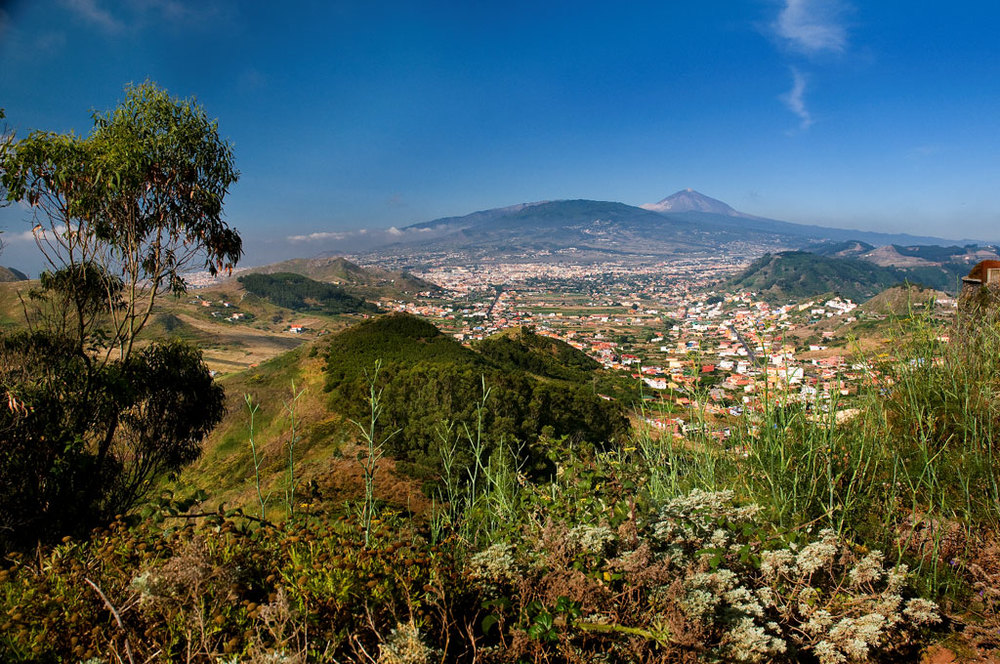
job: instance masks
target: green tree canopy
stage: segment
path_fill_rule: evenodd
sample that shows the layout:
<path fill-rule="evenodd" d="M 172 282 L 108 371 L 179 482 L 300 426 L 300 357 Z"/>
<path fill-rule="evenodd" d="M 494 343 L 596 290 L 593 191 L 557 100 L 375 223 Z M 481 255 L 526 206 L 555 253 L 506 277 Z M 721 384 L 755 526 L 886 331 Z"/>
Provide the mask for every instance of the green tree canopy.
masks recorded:
<path fill-rule="evenodd" d="M 0 440 L 0 552 L 69 533 L 84 534 L 91 527 L 136 506 L 158 474 L 193 460 L 200 452 L 200 441 L 223 416 L 223 396 L 197 351 L 178 343 L 135 345 L 159 295 L 185 290 L 183 271 L 200 260 L 211 273 L 234 266 L 242 252 L 241 238 L 222 219 L 223 199 L 238 176 L 229 144 L 220 138 L 217 126 L 194 101 L 176 99 L 150 82 L 126 88 L 125 98 L 114 110 L 94 116 L 94 127 L 88 137 L 37 131 L 0 149 L 0 187 L 6 200 L 27 203 L 34 213 L 34 236 L 49 265 L 27 299 L 35 306 L 28 316 L 29 331 L 0 337 Z"/>
<path fill-rule="evenodd" d="M 219 136 L 217 125 L 194 100 L 175 99 L 151 82 L 126 88 L 124 100 L 112 111 L 94 114 L 94 127 L 88 136 L 37 131 L 13 143 L 0 160 L 0 181 L 6 189 L 7 200 L 29 203 L 34 213 L 34 236 L 52 271 L 80 265 L 98 265 L 108 279 L 109 348 L 118 348 L 120 360 L 131 354 L 136 335 L 147 322 L 157 296 L 165 291 L 181 292 L 187 287 L 182 273 L 200 260 L 211 274 L 234 266 L 242 254 L 241 237 L 222 220 L 223 199 L 238 178 L 231 146 Z M 119 282 L 125 295 L 119 307 L 114 301 Z"/>

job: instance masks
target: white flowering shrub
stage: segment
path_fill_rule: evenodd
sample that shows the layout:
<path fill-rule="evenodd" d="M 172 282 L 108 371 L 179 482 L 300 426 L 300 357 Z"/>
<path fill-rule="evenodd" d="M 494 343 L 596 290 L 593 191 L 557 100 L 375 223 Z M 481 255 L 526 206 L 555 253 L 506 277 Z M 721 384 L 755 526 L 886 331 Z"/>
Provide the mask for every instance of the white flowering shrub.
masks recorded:
<path fill-rule="evenodd" d="M 889 565 L 881 552 L 861 550 L 826 529 L 813 536 L 780 537 L 762 520 L 759 506 L 737 504 L 731 491 L 710 492 L 695 490 L 650 511 L 644 520 L 624 520 L 617 525 L 540 520 L 514 545 L 498 543 L 469 558 L 468 576 L 492 593 L 506 592 L 511 609 L 489 621 L 511 626 L 503 644 L 511 661 L 517 658 L 587 658 L 601 652 L 613 661 L 656 659 L 666 652 L 716 661 L 758 662 L 815 660 L 823 664 L 839 664 L 899 656 L 905 649 L 921 643 L 922 632 L 941 620 L 935 603 L 906 595 L 907 570 L 904 565 Z"/>
<path fill-rule="evenodd" d="M 859 555 L 832 530 L 823 530 L 818 538 L 798 548 L 793 543 L 777 549 L 751 526 L 758 509 L 734 506 L 732 492 L 695 492 L 666 504 L 653 528 L 654 537 L 662 542 L 675 565 L 688 569 L 680 606 L 690 620 L 702 623 L 716 644 L 717 654 L 734 661 L 772 661 L 786 655 L 809 652 L 823 664 L 868 661 L 876 654 L 912 642 L 916 632 L 941 621 L 935 604 L 921 598 L 905 599 L 906 565 L 886 566 L 883 553 L 874 551 Z"/>
<path fill-rule="evenodd" d="M 407 623 L 399 623 L 380 646 L 379 656 L 377 660 L 378 664 L 428 664 L 436 659 L 437 652 L 425 643 L 416 624 L 411 621 Z"/>
<path fill-rule="evenodd" d="M 467 562 L 467 572 L 471 578 L 482 582 L 495 583 L 509 582 L 515 579 L 516 571 L 511 546 L 505 542 L 499 541 L 492 544 L 487 548 L 472 555 Z"/>
<path fill-rule="evenodd" d="M 600 555 L 606 553 L 608 547 L 615 539 L 615 533 L 609 528 L 605 526 L 596 526 L 588 524 L 581 524 L 570 529 L 567 533 L 567 543 L 579 553 L 586 555 Z"/>

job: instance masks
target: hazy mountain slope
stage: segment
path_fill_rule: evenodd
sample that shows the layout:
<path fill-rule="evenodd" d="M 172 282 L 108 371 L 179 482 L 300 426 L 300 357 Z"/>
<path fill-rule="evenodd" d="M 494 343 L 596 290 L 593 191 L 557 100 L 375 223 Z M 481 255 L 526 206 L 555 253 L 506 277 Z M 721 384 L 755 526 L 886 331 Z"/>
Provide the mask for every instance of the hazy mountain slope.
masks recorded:
<path fill-rule="evenodd" d="M 900 253 L 894 245 L 886 245 L 867 252 L 860 256 L 861 259 L 883 267 L 921 267 L 934 265 L 935 263 L 929 260 L 916 255 L 905 255 Z"/>
<path fill-rule="evenodd" d="M 408 247 L 431 251 L 481 250 L 496 255 L 543 250 L 558 251 L 570 249 L 666 256 L 695 252 L 711 254 L 721 252 L 756 255 L 762 252 L 804 247 L 817 241 L 861 241 L 875 246 L 895 243 L 911 245 L 948 243 L 938 238 L 869 232 L 801 224 L 758 217 L 740 212 L 725 203 L 691 190 L 684 190 L 653 204 L 637 207 L 615 202 L 580 199 L 551 201 L 518 205 L 429 221 L 405 227 L 398 234 L 395 247 Z"/>
<path fill-rule="evenodd" d="M 856 258 L 875 249 L 874 245 L 859 241 L 825 241 L 807 246 L 805 250 L 819 255 L 840 258 Z"/>
<path fill-rule="evenodd" d="M 738 212 L 726 203 L 709 197 L 689 188 L 675 193 L 654 204 L 642 204 L 640 208 L 662 213 L 698 212 L 740 217 L 749 216 Z"/>
<path fill-rule="evenodd" d="M 13 268 L 0 266 L 0 282 L 11 282 L 28 280 L 28 277 L 23 273 Z"/>

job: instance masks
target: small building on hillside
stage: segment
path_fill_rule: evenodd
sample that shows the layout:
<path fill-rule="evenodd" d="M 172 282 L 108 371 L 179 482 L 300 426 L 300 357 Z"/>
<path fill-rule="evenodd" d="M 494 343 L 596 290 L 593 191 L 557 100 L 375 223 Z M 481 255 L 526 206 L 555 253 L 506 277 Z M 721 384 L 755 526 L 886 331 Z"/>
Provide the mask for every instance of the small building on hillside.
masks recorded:
<path fill-rule="evenodd" d="M 962 289 L 960 294 L 959 303 L 960 308 L 968 312 L 980 311 L 985 309 L 990 310 L 1000 307 L 1000 260 L 984 260 L 974 266 L 968 275 L 962 279 Z"/>
<path fill-rule="evenodd" d="M 963 292 L 968 288 L 975 289 L 984 285 L 1000 287 L 1000 260 L 984 260 L 979 263 L 970 271 L 969 275 L 963 278 Z"/>

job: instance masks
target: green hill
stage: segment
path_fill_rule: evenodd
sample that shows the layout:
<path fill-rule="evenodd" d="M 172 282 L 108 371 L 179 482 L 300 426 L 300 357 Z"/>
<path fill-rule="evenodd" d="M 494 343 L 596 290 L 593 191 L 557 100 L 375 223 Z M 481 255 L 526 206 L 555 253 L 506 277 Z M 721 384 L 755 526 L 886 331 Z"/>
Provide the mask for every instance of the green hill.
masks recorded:
<path fill-rule="evenodd" d="M 378 362 L 386 366 L 400 364 L 430 363 L 439 364 L 456 364 L 478 368 L 494 366 L 480 355 L 462 346 L 458 341 L 444 334 L 432 324 L 422 319 L 407 314 L 395 313 L 364 321 L 335 335 L 330 342 L 328 349 L 327 383 L 333 386 L 345 380 L 360 378 Z"/>
<path fill-rule="evenodd" d="M 319 282 L 299 274 L 282 272 L 271 274 L 246 274 L 237 279 L 249 293 L 265 299 L 278 306 L 301 312 L 312 312 L 326 314 L 357 313 L 365 312 L 374 313 L 379 309 L 374 305 L 347 293 L 339 287 L 331 284 Z"/>
<path fill-rule="evenodd" d="M 204 347 L 217 340 L 214 335 L 199 329 L 168 311 L 163 311 L 152 316 L 143 331 L 144 338 L 159 340 L 177 339 Z"/>
<path fill-rule="evenodd" d="M 587 357 L 570 346 L 524 331 L 509 331 L 501 337 L 524 340 L 528 355 L 548 355 L 544 376 L 465 347 L 424 320 L 407 314 L 386 314 L 365 321 L 223 379 L 229 410 L 222 424 L 211 435 L 202 458 L 186 470 L 171 488 L 183 492 L 194 486 L 213 486 L 217 500 L 237 505 L 254 505 L 252 454 L 248 442 L 249 415 L 242 396 L 249 393 L 260 407 L 254 423 L 256 444 L 266 460 L 261 472 L 270 504 L 280 504 L 289 430 L 288 407 L 292 387 L 303 395 L 297 402 L 297 474 L 305 484 L 316 480 L 325 495 L 356 494 L 359 468 L 352 451 L 359 430 L 349 419 L 366 425 L 371 417 L 368 378 L 379 363 L 376 388 L 381 391 L 382 411 L 376 429 L 380 438 L 388 437 L 386 462 L 398 471 L 380 476 L 387 486 L 413 481 L 407 477 L 433 481 L 442 474 L 441 450 L 454 450 L 454 471 L 463 474 L 473 459 L 472 442 L 482 433 L 483 450 L 489 454 L 502 443 L 507 451 L 514 450 L 527 475 L 549 471 L 560 438 L 602 446 L 621 440 L 629 429 L 622 402 L 609 402 L 596 395 L 591 379 L 565 380 L 552 374 L 605 378 L 600 370 L 592 370 Z M 177 322 L 166 316 L 156 322 L 159 327 L 178 329 Z M 406 507 L 412 498 L 400 497 L 397 504 Z"/>
<path fill-rule="evenodd" d="M 246 274 L 263 274 L 292 273 L 301 275 L 317 281 L 332 283 L 338 285 L 351 294 L 368 299 L 376 299 L 380 297 L 397 297 L 403 295 L 411 295 L 421 292 L 436 292 L 441 289 L 436 285 L 404 272 L 394 272 L 375 267 L 361 267 L 342 257 L 327 258 L 295 259 L 249 269 Z"/>
<path fill-rule="evenodd" d="M 800 251 L 790 251 L 773 254 L 766 254 L 740 273 L 730 279 L 727 285 L 732 288 L 757 292 L 766 299 L 777 301 L 810 297 L 832 291 L 856 301 L 862 301 L 903 280 L 898 270 L 881 267 L 855 259 L 833 258 Z"/>
<path fill-rule="evenodd" d="M 539 376 L 572 381 L 587 380 L 590 373 L 600 368 L 600 364 L 582 352 L 560 340 L 536 334 L 531 328 L 520 327 L 510 329 L 482 340 L 475 346 L 475 350 L 498 364 L 510 366 Z"/>
<path fill-rule="evenodd" d="M 486 347 L 513 349 L 507 358 L 495 352 L 493 357 L 466 348 L 425 321 L 406 314 L 394 314 L 366 321 L 332 337 L 327 355 L 326 388 L 331 394 L 331 406 L 353 419 L 363 421 L 370 417 L 370 378 L 379 362 L 375 391 L 381 393 L 381 427 L 391 435 L 387 446 L 391 455 L 417 476 L 432 477 L 441 472 L 442 449 L 454 449 L 460 468 L 472 462 L 472 444 L 480 435 L 487 451 L 502 443 L 520 448 L 520 458 L 527 472 L 550 468 L 549 450 L 543 441 L 562 438 L 603 446 L 626 434 L 628 426 L 621 404 L 600 399 L 589 380 L 579 380 L 584 364 L 570 347 L 548 346 L 547 340 L 534 340 L 524 349 L 503 341 Z M 534 368 L 543 371 L 544 378 L 534 374 Z M 477 408 L 485 399 L 488 409 Z M 516 364 L 532 366 L 530 371 Z"/>
<path fill-rule="evenodd" d="M 898 282 L 906 282 L 954 294 L 960 289 L 961 278 L 967 275 L 971 267 L 968 263 L 960 262 L 949 262 L 939 265 L 933 265 L 902 268 L 895 268 L 900 276 Z"/>

